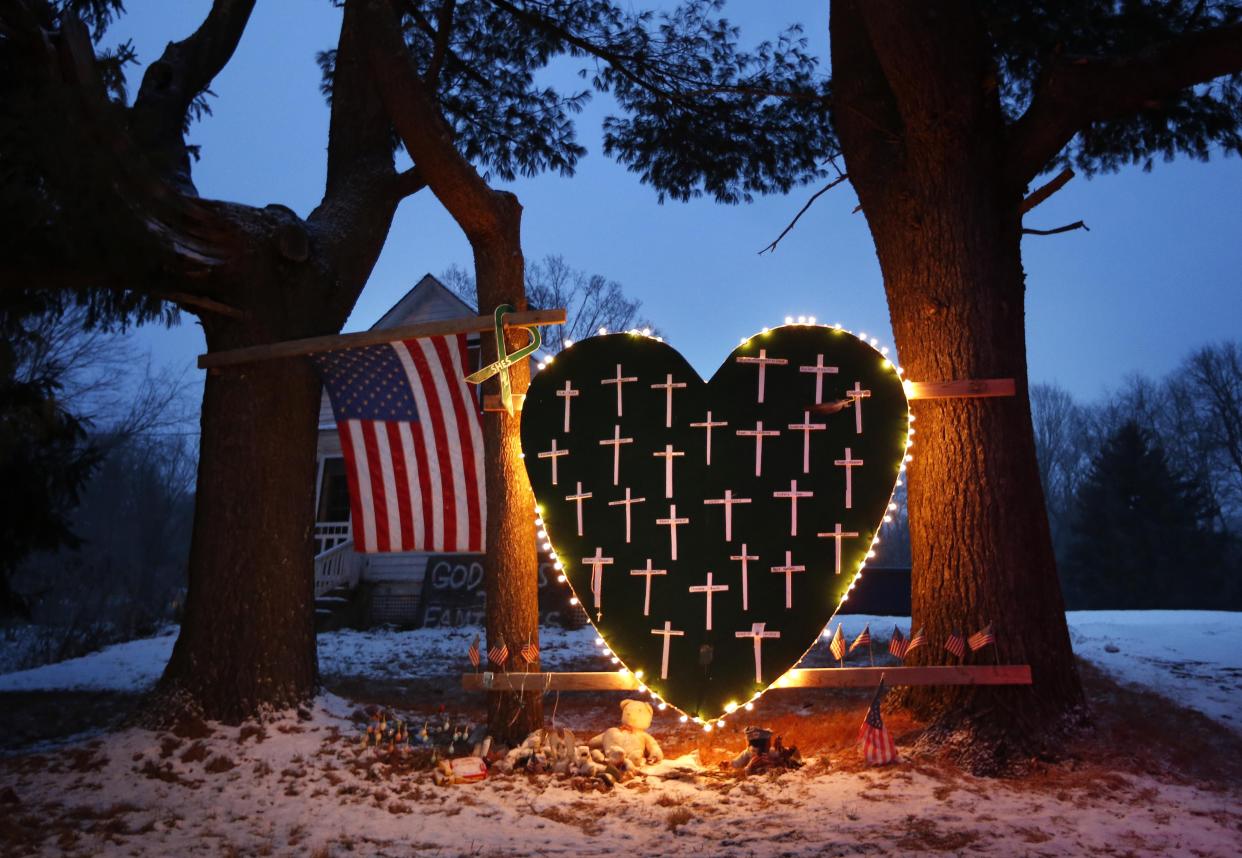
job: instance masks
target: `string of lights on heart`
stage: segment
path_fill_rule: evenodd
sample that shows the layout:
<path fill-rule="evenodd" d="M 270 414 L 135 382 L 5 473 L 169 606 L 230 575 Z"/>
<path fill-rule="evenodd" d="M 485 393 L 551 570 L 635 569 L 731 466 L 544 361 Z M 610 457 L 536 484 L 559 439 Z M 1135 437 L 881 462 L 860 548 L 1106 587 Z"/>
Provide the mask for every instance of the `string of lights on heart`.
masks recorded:
<path fill-rule="evenodd" d="M 809 652 L 875 555 L 879 527 L 889 518 L 914 435 L 903 374 L 874 339 L 804 317 L 787 318 L 785 325 L 744 338 L 706 383 L 676 350 L 642 330 L 586 338 L 540 364 L 522 405 L 522 453 L 536 498 L 536 523 L 541 543 L 597 632 L 596 645 L 662 709 L 671 706 L 709 731 L 739 709 L 746 710 Z"/>

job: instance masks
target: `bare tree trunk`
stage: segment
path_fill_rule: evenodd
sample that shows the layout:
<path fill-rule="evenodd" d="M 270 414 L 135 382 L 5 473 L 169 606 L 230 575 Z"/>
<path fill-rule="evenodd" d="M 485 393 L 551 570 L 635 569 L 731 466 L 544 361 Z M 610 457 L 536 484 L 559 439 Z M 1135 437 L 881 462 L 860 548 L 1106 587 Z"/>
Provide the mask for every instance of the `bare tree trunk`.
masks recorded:
<path fill-rule="evenodd" d="M 1004 128 L 981 31 L 966 5 L 931 12 L 920 4 L 868 4 L 838 0 L 831 5 L 836 117 L 850 177 L 858 191 L 876 245 L 901 362 L 911 379 L 930 380 L 1013 377 L 1018 395 L 1009 399 L 947 400 L 916 403 L 914 459 L 909 469 L 909 514 L 912 546 L 914 627 L 924 626 L 932 645 L 916 656 L 920 663 L 941 663 L 950 658 L 940 647 L 952 631 L 970 633 L 992 622 L 1001 660 L 1032 665 L 1033 687 L 948 687 L 911 690 L 902 698 L 917 714 L 944 730 L 965 728 L 980 737 L 994 760 L 1036 738 L 1083 702 L 1072 655 L 1038 473 L 1028 396 L 1024 320 L 1024 278 L 1020 258 L 1022 188 L 1008 188 L 1002 173 Z"/>
<path fill-rule="evenodd" d="M 487 412 L 484 417 L 486 460 L 487 520 L 486 632 L 489 644 L 504 639 L 514 657 L 527 641 L 539 644 L 538 575 L 534 519 L 535 499 L 521 458 L 520 414 L 511 417 L 505 412 Z M 474 242 L 480 314 L 491 313 L 499 304 L 509 304 L 520 310 L 526 309 L 523 257 L 520 248 L 521 206 L 512 194 L 497 194 L 497 208 L 503 210 L 500 233 Z M 522 693 L 492 692 L 488 696 L 488 723 L 492 735 L 505 742 L 517 742 L 542 725 L 542 691 L 531 691 Z M 523 361 L 509 370 L 514 392 L 525 392 L 529 382 L 529 362 Z M 484 364 L 496 359 L 494 338 L 483 337 Z M 511 351 L 525 344 L 525 334 L 514 333 L 506 346 Z"/>

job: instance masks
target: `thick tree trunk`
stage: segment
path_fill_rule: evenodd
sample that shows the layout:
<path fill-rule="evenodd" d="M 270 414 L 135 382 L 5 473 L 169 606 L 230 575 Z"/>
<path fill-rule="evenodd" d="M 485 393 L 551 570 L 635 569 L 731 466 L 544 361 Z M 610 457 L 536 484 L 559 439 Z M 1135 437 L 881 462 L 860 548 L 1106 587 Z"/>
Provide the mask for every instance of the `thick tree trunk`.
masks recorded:
<path fill-rule="evenodd" d="M 320 383 L 305 358 L 257 363 L 207 375 L 201 417 L 202 431 L 186 615 L 162 684 L 168 694 L 186 693 L 204 716 L 234 723 L 269 707 L 284 708 L 303 702 L 314 693 L 317 683 L 313 595 L 313 493 Z M 206 325 L 209 349 L 220 349 L 211 325 Z"/>
<path fill-rule="evenodd" d="M 487 524 L 486 630 L 489 646 L 504 639 L 513 658 L 527 641 L 539 644 L 538 575 L 534 521 L 535 499 L 521 458 L 520 413 L 511 418 L 506 412 L 487 412 L 483 420 L 486 458 Z M 497 193 L 497 208 L 503 211 L 498 232 L 473 241 L 480 314 L 490 314 L 499 304 L 509 304 L 520 310 L 526 309 L 523 259 L 520 242 L 521 206 L 512 194 Z M 542 725 L 542 691 L 520 693 L 494 692 L 488 694 L 488 720 L 490 733 L 502 742 L 517 742 Z M 509 369 L 513 392 L 525 392 L 529 382 L 529 362 L 523 361 Z M 485 364 L 496 359 L 494 337 L 483 336 Z M 514 333 L 507 344 L 510 351 L 525 344 L 525 334 Z M 538 671 L 538 664 L 526 668 Z"/>
<path fill-rule="evenodd" d="M 915 713 L 945 730 L 961 728 L 986 738 L 994 759 L 1041 733 L 1083 702 L 1073 661 L 1037 466 L 1027 387 L 1024 321 L 1024 278 L 1020 257 L 1022 188 L 1010 188 L 1003 175 L 1004 129 L 984 42 L 968 8 L 897 4 L 838 3 L 832 5 L 832 42 L 837 124 L 849 174 L 859 194 L 876 245 L 900 359 L 908 378 L 926 381 L 1006 377 L 1016 379 L 1017 396 L 1003 399 L 946 400 L 915 403 L 914 459 L 909 468 L 909 511 L 913 566 L 913 626 L 924 627 L 932 644 L 914 659 L 920 663 L 943 663 L 953 658 L 940 647 L 951 632 L 970 633 L 992 622 L 1000 661 L 1032 665 L 1033 687 L 948 687 L 911 690 L 902 697 Z M 987 648 L 968 660 L 987 663 L 995 657 Z"/>

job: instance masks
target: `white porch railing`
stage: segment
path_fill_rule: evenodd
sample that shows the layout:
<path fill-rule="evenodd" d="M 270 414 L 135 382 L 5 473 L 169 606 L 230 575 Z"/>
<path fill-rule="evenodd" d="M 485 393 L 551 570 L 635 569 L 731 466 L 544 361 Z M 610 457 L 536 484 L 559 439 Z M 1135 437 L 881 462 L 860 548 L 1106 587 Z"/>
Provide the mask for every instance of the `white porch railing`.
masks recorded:
<path fill-rule="evenodd" d="M 316 522 L 314 530 L 315 549 L 316 555 L 322 554 L 338 545 L 352 540 L 352 534 L 351 521 L 343 522 Z"/>
<path fill-rule="evenodd" d="M 336 589 L 342 588 L 352 590 L 358 585 L 362 564 L 362 556 L 354 552 L 354 544 L 352 539 L 337 544 L 316 556 L 314 563 L 315 597 L 317 598 Z"/>

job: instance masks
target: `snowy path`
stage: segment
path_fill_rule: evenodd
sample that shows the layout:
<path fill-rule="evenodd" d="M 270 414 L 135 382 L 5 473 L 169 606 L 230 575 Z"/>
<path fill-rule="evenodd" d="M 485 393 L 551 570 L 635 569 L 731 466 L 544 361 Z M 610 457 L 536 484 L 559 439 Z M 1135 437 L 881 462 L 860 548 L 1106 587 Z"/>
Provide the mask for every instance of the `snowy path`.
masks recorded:
<path fill-rule="evenodd" d="M 1242 731 L 1242 636 L 1242 613 L 1197 611 L 1069 612 L 1067 616 L 1076 653 L 1094 662 L 1119 681 L 1143 685 Z M 408 631 L 339 631 L 319 636 L 320 667 L 324 676 L 351 676 L 398 681 L 413 675 L 450 676 L 466 668 L 465 653 L 477 629 L 424 629 Z M 84 657 L 34 669 L 0 675 L 0 692 L 68 689 L 142 692 L 157 680 L 171 652 L 176 635 L 172 634 L 115 645 Z M 574 632 L 546 628 L 541 635 L 542 664 L 551 671 L 594 655 L 593 630 L 586 628 Z M 843 616 L 847 638 L 869 623 L 875 635 L 886 639 L 895 623 L 908 633 L 908 618 Z"/>

